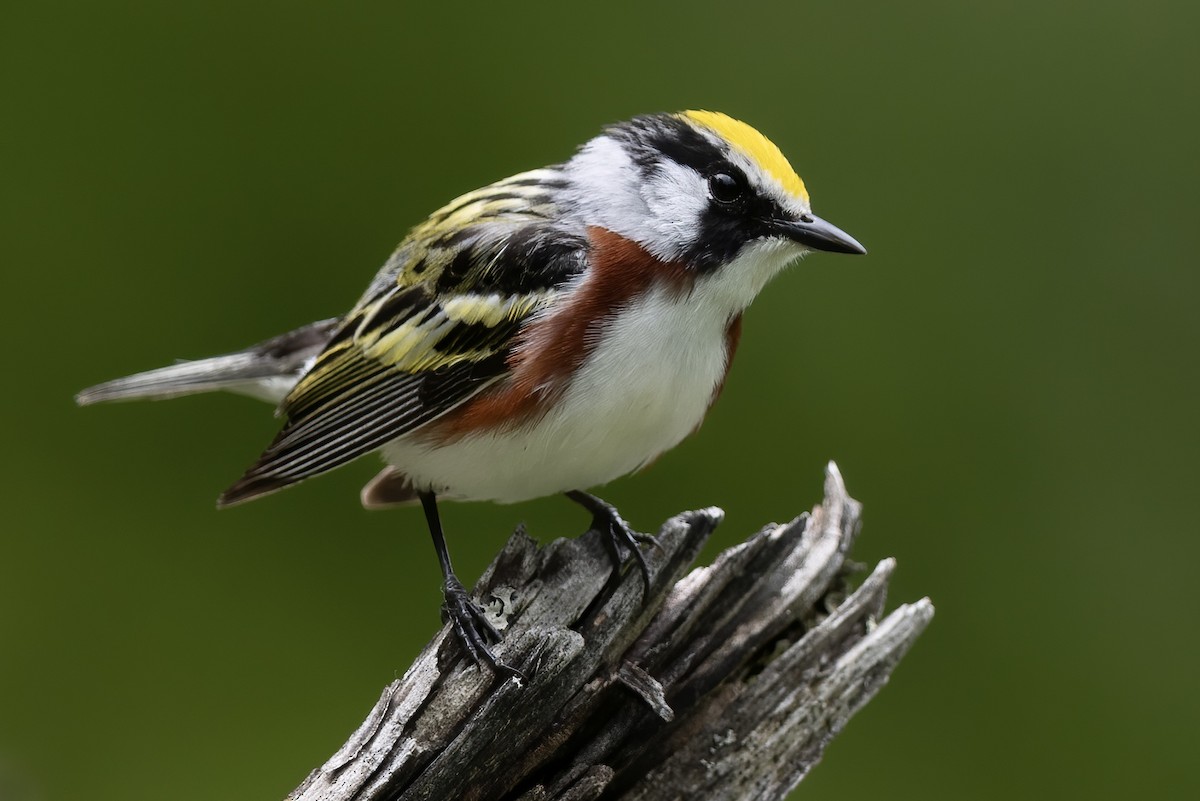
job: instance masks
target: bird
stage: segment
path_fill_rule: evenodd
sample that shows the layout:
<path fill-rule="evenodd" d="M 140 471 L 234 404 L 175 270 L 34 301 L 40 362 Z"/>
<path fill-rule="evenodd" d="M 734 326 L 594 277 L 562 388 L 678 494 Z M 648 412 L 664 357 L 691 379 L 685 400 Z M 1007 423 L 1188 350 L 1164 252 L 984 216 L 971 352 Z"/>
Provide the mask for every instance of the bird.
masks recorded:
<path fill-rule="evenodd" d="M 245 474 L 220 495 L 218 507 L 231 506 L 272 493 L 376 452 L 385 466 L 360 492 L 365 508 L 422 505 L 442 574 L 443 616 L 473 662 L 517 675 L 492 649 L 502 638 L 453 571 L 439 514 L 438 500 L 518 502 L 560 493 L 584 508 L 609 545 L 617 570 L 632 553 L 648 593 L 651 579 L 640 546 L 654 539 L 634 531 L 614 506 L 587 491 L 641 469 L 697 429 L 720 393 L 741 338 L 743 312 L 771 279 L 814 250 L 861 255 L 867 250 L 849 234 L 813 214 L 807 188 L 778 147 L 751 125 L 717 111 L 694 110 L 641 115 L 606 127 L 560 163 L 507 177 L 450 201 L 408 232 L 348 313 L 302 327 L 239 351 L 139 373 L 84 389 L 75 398 L 80 405 L 131 399 L 158 399 L 222 389 L 275 403 L 283 427 Z"/>

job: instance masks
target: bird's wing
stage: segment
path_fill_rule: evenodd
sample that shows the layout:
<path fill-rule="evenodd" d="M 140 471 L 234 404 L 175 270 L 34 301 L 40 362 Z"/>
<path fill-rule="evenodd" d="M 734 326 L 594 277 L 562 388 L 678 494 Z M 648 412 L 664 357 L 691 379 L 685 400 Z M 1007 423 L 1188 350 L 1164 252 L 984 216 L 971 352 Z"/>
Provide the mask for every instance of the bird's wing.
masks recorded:
<path fill-rule="evenodd" d="M 280 407 L 288 423 L 247 473 L 221 496 L 221 505 L 247 500 L 337 467 L 439 418 L 506 374 L 507 358 L 522 324 L 533 314 L 555 302 L 569 280 L 584 269 L 587 240 L 548 222 L 530 203 L 508 215 L 495 213 L 485 192 L 506 185 L 502 183 L 465 197 L 481 196 L 471 222 L 460 219 L 464 209 L 447 206 L 409 236 Z"/>

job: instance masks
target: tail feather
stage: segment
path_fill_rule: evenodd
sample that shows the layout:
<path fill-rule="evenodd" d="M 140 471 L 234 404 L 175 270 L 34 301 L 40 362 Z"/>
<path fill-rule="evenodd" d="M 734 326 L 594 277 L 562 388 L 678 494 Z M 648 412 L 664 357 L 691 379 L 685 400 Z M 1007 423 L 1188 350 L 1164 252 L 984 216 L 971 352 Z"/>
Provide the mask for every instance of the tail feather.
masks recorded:
<path fill-rule="evenodd" d="M 311 361 L 322 350 L 340 321 L 333 319 L 315 323 L 255 345 L 242 351 L 194 361 L 187 361 L 109 381 L 83 390 L 74 397 L 80 406 L 104 402 L 146 399 L 163 399 L 213 391 L 230 391 L 277 403 L 287 394 Z"/>
<path fill-rule="evenodd" d="M 74 397 L 80 406 L 103 402 L 148 399 L 164 399 L 211 391 L 244 389 L 252 392 L 255 386 L 265 379 L 278 377 L 278 371 L 270 369 L 251 353 L 235 353 L 194 361 L 189 361 L 112 380 L 83 390 Z"/>
<path fill-rule="evenodd" d="M 222 493 L 217 500 L 218 509 L 236 505 L 278 491 L 301 481 L 304 477 L 298 478 L 271 476 L 245 476 Z"/>

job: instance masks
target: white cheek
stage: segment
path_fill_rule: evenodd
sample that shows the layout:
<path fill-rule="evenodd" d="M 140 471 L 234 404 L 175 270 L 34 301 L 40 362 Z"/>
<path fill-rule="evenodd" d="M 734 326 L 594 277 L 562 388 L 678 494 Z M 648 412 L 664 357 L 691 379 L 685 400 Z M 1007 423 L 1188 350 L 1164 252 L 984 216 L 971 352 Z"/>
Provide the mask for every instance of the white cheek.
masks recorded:
<path fill-rule="evenodd" d="M 574 207 L 581 224 L 599 226 L 639 242 L 644 235 L 646 220 L 650 215 L 640 191 L 640 175 L 627 152 L 615 141 L 607 137 L 598 137 L 587 144 L 568 164 L 565 170 L 575 188 L 567 208 Z"/>
<path fill-rule="evenodd" d="M 607 136 L 591 140 L 568 164 L 566 170 L 576 188 L 570 203 L 582 224 L 601 226 L 637 243 L 662 260 L 677 260 L 695 239 L 702 215 L 709 201 L 706 180 L 693 170 L 670 161 L 663 162 L 652 176 L 645 177 L 622 146 Z"/>
<path fill-rule="evenodd" d="M 706 181 L 694 170 L 672 162 L 666 162 L 645 186 L 646 204 L 650 212 L 649 225 L 654 235 L 643 242 L 653 254 L 664 260 L 673 260 L 682 256 L 688 245 L 694 241 L 709 201 Z"/>

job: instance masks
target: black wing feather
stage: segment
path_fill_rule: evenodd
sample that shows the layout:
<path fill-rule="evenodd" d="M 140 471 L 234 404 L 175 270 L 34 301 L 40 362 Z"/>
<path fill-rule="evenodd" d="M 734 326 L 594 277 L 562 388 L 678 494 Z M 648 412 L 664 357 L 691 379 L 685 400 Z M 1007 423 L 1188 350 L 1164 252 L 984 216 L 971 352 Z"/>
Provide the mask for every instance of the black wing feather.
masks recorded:
<path fill-rule="evenodd" d="M 292 418 L 251 469 L 219 498 L 219 505 L 226 506 L 253 498 L 327 471 L 380 447 L 395 438 L 435 419 L 471 397 L 505 372 L 504 353 L 481 362 L 463 362 L 440 371 L 421 374 L 404 374 L 387 367 L 370 377 L 371 387 L 343 403 L 332 403 L 316 408 L 308 415 Z"/>

